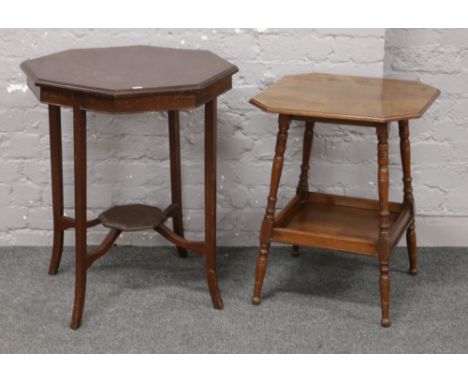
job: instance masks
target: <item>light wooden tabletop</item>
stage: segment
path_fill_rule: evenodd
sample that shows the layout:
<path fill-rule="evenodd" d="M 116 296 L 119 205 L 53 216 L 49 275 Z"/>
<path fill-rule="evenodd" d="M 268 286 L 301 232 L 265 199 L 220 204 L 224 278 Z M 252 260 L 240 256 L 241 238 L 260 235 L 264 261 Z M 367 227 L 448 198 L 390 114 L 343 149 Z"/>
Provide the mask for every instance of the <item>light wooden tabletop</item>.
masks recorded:
<path fill-rule="evenodd" d="M 369 122 L 383 122 L 406 119 L 419 118 L 438 96 L 441 92 L 434 87 L 415 81 L 349 76 L 314 73 L 285 76 L 276 83 L 266 89 L 250 100 L 252 104 L 267 112 L 322 119 Z"/>

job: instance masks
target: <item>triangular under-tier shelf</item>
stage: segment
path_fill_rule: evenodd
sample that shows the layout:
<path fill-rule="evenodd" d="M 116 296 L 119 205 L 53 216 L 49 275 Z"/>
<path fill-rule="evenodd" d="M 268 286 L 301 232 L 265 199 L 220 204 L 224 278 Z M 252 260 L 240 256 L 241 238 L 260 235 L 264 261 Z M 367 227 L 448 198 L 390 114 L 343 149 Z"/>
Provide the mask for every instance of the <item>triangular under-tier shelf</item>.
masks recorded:
<path fill-rule="evenodd" d="M 162 210 L 157 207 L 140 204 L 128 204 L 115 206 L 108 209 L 99 215 L 99 218 L 102 224 L 106 227 L 116 229 L 120 231 L 138 231 L 142 230 L 153 229 L 165 221 L 167 217 Z"/>

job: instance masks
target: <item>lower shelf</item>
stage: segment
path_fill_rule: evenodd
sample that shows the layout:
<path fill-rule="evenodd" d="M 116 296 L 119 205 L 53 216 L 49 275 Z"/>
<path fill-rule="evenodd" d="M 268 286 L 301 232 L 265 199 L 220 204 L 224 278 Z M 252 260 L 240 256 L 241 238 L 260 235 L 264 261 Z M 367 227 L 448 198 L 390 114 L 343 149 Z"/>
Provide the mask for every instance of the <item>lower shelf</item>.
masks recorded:
<path fill-rule="evenodd" d="M 272 241 L 293 244 L 352 252 L 369 255 L 376 255 L 379 233 L 379 202 L 374 200 L 316 193 L 309 193 L 304 201 L 296 196 L 277 216 L 273 230 Z M 409 208 L 400 203 L 389 203 L 390 215 L 390 243 L 392 247 L 397 244 L 401 236 L 412 221 L 412 217 Z"/>
<path fill-rule="evenodd" d="M 99 219 L 105 227 L 116 229 L 120 231 L 137 231 L 141 230 L 152 229 L 158 226 L 166 220 L 167 218 L 166 214 L 159 208 L 152 206 L 140 204 L 130 204 L 126 205 L 119 205 L 110 208 L 99 215 Z"/>

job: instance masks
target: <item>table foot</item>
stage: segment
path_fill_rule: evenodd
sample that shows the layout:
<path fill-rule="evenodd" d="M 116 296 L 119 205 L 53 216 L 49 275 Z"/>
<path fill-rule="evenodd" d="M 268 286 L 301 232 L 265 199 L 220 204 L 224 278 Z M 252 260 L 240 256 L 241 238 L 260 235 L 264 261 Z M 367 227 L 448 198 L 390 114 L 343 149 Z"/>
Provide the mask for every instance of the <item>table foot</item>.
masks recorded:
<path fill-rule="evenodd" d="M 186 258 L 188 257 L 188 253 L 186 249 L 181 247 L 177 247 L 177 253 L 178 257 L 182 258 Z"/>
<path fill-rule="evenodd" d="M 293 245 L 291 255 L 294 257 L 298 257 L 300 254 L 299 250 L 299 246 L 295 245 Z"/>
<path fill-rule="evenodd" d="M 260 305 L 261 301 L 260 297 L 254 296 L 252 299 L 252 304 L 255 305 Z"/>
<path fill-rule="evenodd" d="M 384 261 L 381 261 L 379 266 L 380 270 L 380 287 L 381 309 L 381 325 L 384 327 L 388 327 L 390 324 L 389 314 L 390 302 L 390 284 L 389 269 L 388 262 Z"/>
<path fill-rule="evenodd" d="M 64 230 L 54 230 L 53 246 L 52 251 L 51 259 L 48 272 L 49 275 L 56 275 L 60 264 L 63 250 L 64 236 Z"/>
<path fill-rule="evenodd" d="M 70 325 L 71 329 L 75 330 L 79 328 L 81 324 L 83 313 L 85 300 L 86 288 L 86 271 L 85 271 L 80 275 L 77 274 L 76 284 L 75 291 L 75 299 L 74 303 L 71 323 Z"/>
<path fill-rule="evenodd" d="M 209 290 L 214 308 L 218 310 L 223 310 L 224 306 L 219 289 L 216 274 L 214 270 L 208 270 L 207 269 L 206 274 Z"/>
<path fill-rule="evenodd" d="M 70 326 L 71 329 L 76 330 L 81 326 L 81 322 L 83 313 L 84 305 L 84 298 L 82 303 L 78 302 L 77 305 L 74 305 L 72 317 L 72 320 Z"/>
<path fill-rule="evenodd" d="M 417 249 L 416 236 L 415 226 L 414 221 L 413 222 L 408 229 L 406 235 L 407 247 L 410 267 L 409 268 L 409 274 L 415 276 L 417 273 L 417 258 L 416 253 Z"/>
<path fill-rule="evenodd" d="M 254 291 L 252 301 L 253 304 L 256 305 L 260 304 L 260 297 L 264 279 L 266 271 L 267 262 L 267 258 L 269 254 L 269 244 L 262 244 L 261 246 L 259 258 L 258 258 L 257 262 L 255 278 Z"/>
<path fill-rule="evenodd" d="M 390 319 L 386 318 L 382 318 L 381 321 L 381 326 L 384 327 L 390 327 L 391 324 Z"/>

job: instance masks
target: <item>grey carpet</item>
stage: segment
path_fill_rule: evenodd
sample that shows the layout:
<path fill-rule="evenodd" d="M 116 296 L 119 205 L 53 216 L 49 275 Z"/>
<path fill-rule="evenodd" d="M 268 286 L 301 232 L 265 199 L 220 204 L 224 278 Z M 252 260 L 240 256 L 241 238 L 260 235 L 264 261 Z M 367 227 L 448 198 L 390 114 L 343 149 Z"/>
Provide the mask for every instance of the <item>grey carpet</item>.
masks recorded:
<path fill-rule="evenodd" d="M 419 248 L 419 276 L 413 277 L 407 275 L 406 249 L 395 250 L 391 263 L 392 291 L 391 310 L 392 326 L 386 330 L 379 326 L 380 310 L 376 259 L 321 250 L 303 250 L 299 258 L 290 257 L 288 248 L 273 248 L 265 283 L 262 304 L 254 307 L 250 302 L 257 250 L 252 248 L 220 248 L 218 252 L 219 280 L 225 308 L 222 312 L 212 309 L 203 272 L 202 258 L 192 254 L 186 259 L 176 258 L 174 248 L 114 247 L 106 257 L 97 261 L 89 272 L 87 297 L 82 328 L 75 332 L 68 328 L 71 313 L 74 281 L 73 251 L 70 247 L 65 250 L 59 275 L 47 276 L 50 248 L 0 248 L 0 352 L 5 353 L 188 353 L 379 353 L 383 352 L 436 353 L 468 352 L 468 250 L 464 248 Z"/>

